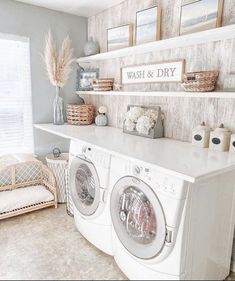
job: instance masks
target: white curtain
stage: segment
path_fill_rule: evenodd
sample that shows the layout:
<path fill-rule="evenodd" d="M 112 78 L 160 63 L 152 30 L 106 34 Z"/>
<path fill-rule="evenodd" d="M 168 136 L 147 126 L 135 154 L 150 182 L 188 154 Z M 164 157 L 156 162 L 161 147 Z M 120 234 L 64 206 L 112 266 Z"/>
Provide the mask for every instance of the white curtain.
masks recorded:
<path fill-rule="evenodd" d="M 30 54 L 29 39 L 11 35 L 3 34 L 0 33 L 0 155 L 11 153 L 33 153 L 34 149 L 33 136 L 32 111 L 31 88 Z"/>

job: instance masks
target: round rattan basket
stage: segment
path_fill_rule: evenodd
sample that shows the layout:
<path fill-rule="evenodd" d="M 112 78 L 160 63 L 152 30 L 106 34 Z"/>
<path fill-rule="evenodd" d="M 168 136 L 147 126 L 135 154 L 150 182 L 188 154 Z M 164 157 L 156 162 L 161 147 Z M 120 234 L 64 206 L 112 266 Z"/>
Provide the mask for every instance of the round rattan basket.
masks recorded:
<path fill-rule="evenodd" d="M 93 123 L 94 122 L 95 114 L 95 106 L 86 104 L 87 105 L 69 104 L 68 103 L 66 113 L 67 111 L 67 120 L 68 124 L 73 125 L 89 125 Z"/>
<path fill-rule="evenodd" d="M 214 91 L 216 87 L 217 79 L 218 81 L 219 72 L 217 71 L 204 71 L 202 72 L 193 72 L 184 74 L 183 78 L 183 82 L 182 85 L 185 91 L 190 92 L 207 92 Z"/>

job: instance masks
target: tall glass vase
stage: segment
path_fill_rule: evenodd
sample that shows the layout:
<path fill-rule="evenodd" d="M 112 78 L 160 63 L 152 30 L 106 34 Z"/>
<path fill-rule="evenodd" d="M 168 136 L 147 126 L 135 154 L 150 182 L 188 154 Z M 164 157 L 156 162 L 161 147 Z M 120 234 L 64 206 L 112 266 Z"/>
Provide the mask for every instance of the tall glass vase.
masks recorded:
<path fill-rule="evenodd" d="M 63 125 L 64 123 L 64 115 L 63 110 L 64 112 L 64 106 L 63 99 L 64 98 L 60 97 L 60 87 L 57 86 L 56 89 L 56 94 L 53 105 L 53 119 L 54 125 Z"/>

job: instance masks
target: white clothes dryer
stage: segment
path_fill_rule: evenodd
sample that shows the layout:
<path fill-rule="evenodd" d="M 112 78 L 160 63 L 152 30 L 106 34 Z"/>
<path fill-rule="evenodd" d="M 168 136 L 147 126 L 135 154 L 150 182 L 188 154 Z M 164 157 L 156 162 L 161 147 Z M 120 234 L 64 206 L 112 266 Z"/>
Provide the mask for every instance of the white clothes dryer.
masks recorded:
<path fill-rule="evenodd" d="M 225 213 L 216 215 L 216 203 L 213 198 L 222 199 L 215 196 L 219 189 L 216 180 L 207 185 L 198 186 L 198 190 L 195 191 L 195 202 L 191 203 L 191 192 L 190 184 L 177 177 L 160 172 L 154 167 L 137 161 L 133 162 L 117 157 L 112 157 L 111 166 L 111 183 L 113 187 L 110 206 L 111 213 L 114 257 L 119 267 L 130 280 L 188 280 L 197 279 L 208 280 L 220 278 L 224 278 L 229 271 L 229 248 L 231 227 L 228 221 L 232 218 L 225 219 L 224 215 L 231 207 L 231 201 L 229 208 L 224 201 Z M 220 231 L 214 221 L 215 217 L 221 222 L 227 220 L 226 224 L 230 228 L 226 228 L 228 232 Z M 227 241 L 223 241 L 225 247 L 213 251 L 213 247 L 222 235 Z M 211 192 L 212 197 L 210 205 L 203 196 L 208 196 L 211 184 L 215 184 Z M 203 236 L 213 232 L 213 234 L 208 241 Z M 211 209 L 209 215 L 207 208 Z M 233 192 L 231 188 L 227 192 Z"/>
<path fill-rule="evenodd" d="M 110 171 L 110 160 L 111 156 L 108 154 L 87 144 L 80 141 L 72 141 L 70 147 L 69 181 L 71 191 L 71 195 L 74 206 L 74 217 L 76 226 L 80 233 L 90 242 L 99 249 L 112 256 L 111 224 L 109 199 L 110 199 L 109 179 Z"/>

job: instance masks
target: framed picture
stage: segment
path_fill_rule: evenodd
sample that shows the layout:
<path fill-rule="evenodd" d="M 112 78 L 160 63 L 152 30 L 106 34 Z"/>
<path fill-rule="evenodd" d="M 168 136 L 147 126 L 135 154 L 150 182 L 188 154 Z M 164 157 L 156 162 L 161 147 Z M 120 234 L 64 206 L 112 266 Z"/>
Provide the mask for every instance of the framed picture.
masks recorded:
<path fill-rule="evenodd" d="M 129 47 L 133 45 L 133 26 L 129 24 L 128 25 L 118 26 L 120 27 L 111 28 L 107 30 L 107 50 L 110 51 L 117 50 L 123 48 Z"/>
<path fill-rule="evenodd" d="M 183 81 L 183 75 L 185 72 L 185 60 L 181 60 L 177 61 L 171 61 L 152 64 L 139 65 L 135 66 L 123 67 L 121 70 L 121 77 L 123 85 L 131 84 L 152 83 L 170 83 L 172 82 L 177 83 Z"/>
<path fill-rule="evenodd" d="M 87 70 L 81 69 L 78 74 L 78 83 L 77 90 L 80 91 L 91 91 L 93 90 L 93 86 L 92 84 L 94 79 L 100 78 L 99 77 L 99 70 L 97 69 L 91 69 Z"/>
<path fill-rule="evenodd" d="M 221 26 L 222 22 L 223 0 L 182 0 L 181 11 L 180 34 L 183 35 L 215 28 Z"/>
<path fill-rule="evenodd" d="M 159 6 L 155 6 L 141 11 L 136 12 L 136 20 L 135 39 L 135 44 L 138 45 L 162 39 L 161 38 L 161 7 Z"/>

